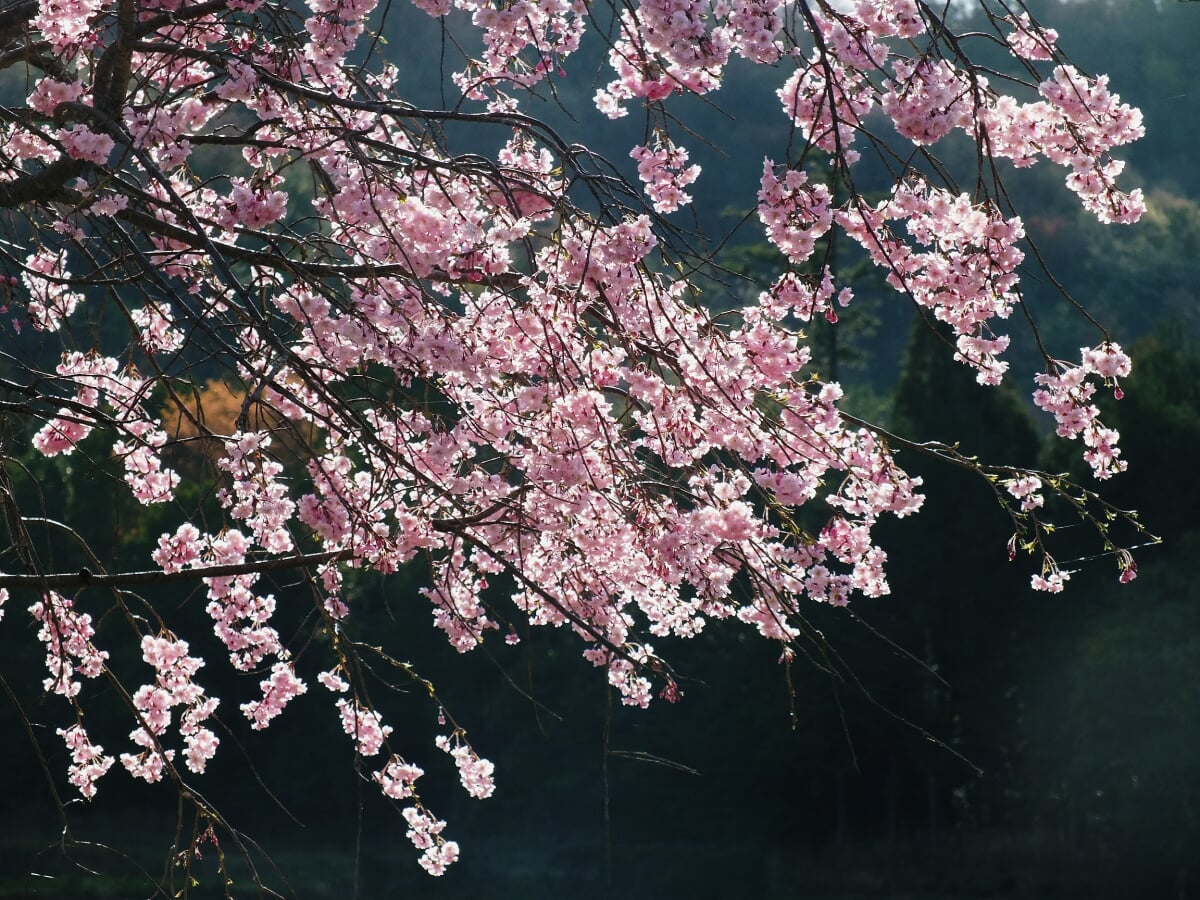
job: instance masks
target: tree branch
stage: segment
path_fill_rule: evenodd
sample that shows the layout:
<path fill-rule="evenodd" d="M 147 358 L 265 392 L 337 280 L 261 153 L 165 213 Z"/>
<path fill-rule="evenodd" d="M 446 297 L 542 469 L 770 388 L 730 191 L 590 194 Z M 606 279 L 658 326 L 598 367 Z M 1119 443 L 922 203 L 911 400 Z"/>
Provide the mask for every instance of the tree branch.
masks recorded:
<path fill-rule="evenodd" d="M 261 573 L 312 566 L 352 558 L 351 550 L 341 550 L 287 557 L 250 561 L 243 563 L 194 568 L 170 572 L 158 571 L 146 571 L 106 574 L 93 573 L 86 569 L 73 573 L 19 575 L 11 574 L 0 574 L 0 589 L 14 588 L 59 589 L 98 587 L 120 587 L 137 584 L 164 583 Z"/>

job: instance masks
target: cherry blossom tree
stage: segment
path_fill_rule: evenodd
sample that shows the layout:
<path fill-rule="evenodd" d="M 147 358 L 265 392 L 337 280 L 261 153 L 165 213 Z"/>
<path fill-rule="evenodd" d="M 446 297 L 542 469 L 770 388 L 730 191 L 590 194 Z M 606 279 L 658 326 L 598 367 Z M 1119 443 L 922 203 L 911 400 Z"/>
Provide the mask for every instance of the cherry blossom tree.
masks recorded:
<path fill-rule="evenodd" d="M 419 682 L 420 674 L 348 636 L 347 572 L 391 573 L 420 558 L 434 624 L 460 653 L 537 625 L 573 631 L 583 656 L 631 706 L 680 698 L 672 669 L 653 644 L 713 627 L 754 629 L 790 659 L 806 630 L 803 606 L 887 594 L 886 553 L 871 536 L 882 517 L 916 514 L 923 497 L 897 456 L 920 451 L 972 469 L 991 483 L 1014 528 L 1009 554 L 1032 553 L 1034 588 L 1058 592 L 1071 573 L 1052 556 L 1053 502 L 1084 517 L 1123 581 L 1135 576 L 1133 557 L 1108 531 L 1119 514 L 1091 486 L 906 440 L 841 410 L 842 389 L 812 373 L 804 327 L 854 302 L 831 251 L 837 234 L 883 272 L 896 300 L 946 324 L 954 338 L 945 350 L 989 385 L 1008 377 L 1009 318 L 1041 340 L 1019 291 L 1021 267 L 1032 263 L 1012 170 L 1051 163 L 1100 222 L 1133 223 L 1144 209 L 1139 191 L 1122 192 L 1112 150 L 1141 136 L 1140 113 L 1064 58 L 1056 39 L 1017 3 L 986 0 L 990 31 L 960 34 L 950 13 L 917 0 L 642 0 L 605 7 L 563 0 L 414 0 L 420 10 L 482 41 L 452 78 L 459 95 L 442 109 L 416 106 L 375 33 L 391 9 L 372 0 L 307 0 L 307 6 L 252 0 L 7 0 L 0 8 L 0 66 L 28 98 L 3 112 L 0 161 L 5 317 L 2 336 L 6 474 L 0 488 L 9 535 L 0 582 L 10 631 L 27 609 L 45 653 L 45 691 L 61 698 L 71 786 L 88 799 L 118 774 L 171 785 L 214 822 L 223 822 L 194 789 L 220 747 L 218 709 L 264 730 L 307 690 L 325 691 L 368 780 L 400 805 L 421 865 L 436 876 L 460 851 L 420 792 L 423 758 L 399 747 L 360 660 L 369 653 Z M 777 79 L 778 114 L 794 139 L 764 161 L 758 197 L 740 198 L 788 264 L 751 299 L 729 286 L 713 247 L 669 220 L 705 183 L 670 112 L 683 95 L 717 95 L 733 59 L 765 65 Z M 172 521 L 141 571 L 54 570 L 34 533 L 35 513 L 17 503 L 15 459 L 30 445 L 41 455 L 115 460 L 131 495 Z M 1095 393 L 1119 390 L 1131 360 L 1095 321 L 1095 340 L 1074 360 L 1046 359 L 1031 396 L 1102 480 L 1123 470 L 1117 433 L 1100 422 Z M 529 115 L 528 97 L 571 77 L 585 41 L 605 48 L 609 73 L 593 102 L 610 119 L 643 114 L 648 125 L 626 171 Z M 202 583 L 212 627 L 229 659 L 201 659 L 167 612 L 140 598 L 137 584 Z M 433 749 L 450 755 L 470 796 L 493 793 L 493 768 L 429 687 L 431 714 L 448 723 Z M 303 635 L 281 635 L 267 577 L 279 570 L 307 574 L 313 605 Z M 84 717 L 100 684 L 123 697 L 130 735 L 122 747 L 98 745 Z M 872 198 L 855 186 L 861 153 L 879 154 L 895 175 L 890 195 Z M 971 145 L 977 165 L 962 187 L 932 151 L 953 140 Z M 217 698 L 205 689 L 204 666 L 245 672 L 245 693 Z M 119 643 L 137 648 L 138 676 L 116 670 L 110 654 Z M 204 482 L 217 512 L 203 513 L 184 496 L 189 482 Z M 203 381 L 221 386 L 232 416 L 206 409 Z M 35 523 L 73 541 L 74 522 Z"/>

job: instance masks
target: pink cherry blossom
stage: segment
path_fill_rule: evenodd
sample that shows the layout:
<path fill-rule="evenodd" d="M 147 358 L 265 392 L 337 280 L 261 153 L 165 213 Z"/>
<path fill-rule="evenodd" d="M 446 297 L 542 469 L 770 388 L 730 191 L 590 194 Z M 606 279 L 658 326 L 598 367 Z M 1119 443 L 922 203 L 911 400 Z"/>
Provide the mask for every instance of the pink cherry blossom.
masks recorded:
<path fill-rule="evenodd" d="M 102 0 L 41 0 L 34 21 L 35 26 L 44 38 L 50 42 L 56 53 L 68 53 L 73 49 L 81 49 L 97 37 L 93 25 L 93 20 L 103 7 Z"/>
<path fill-rule="evenodd" d="M 95 133 L 85 125 L 80 124 L 58 132 L 57 137 L 70 157 L 88 161 L 101 165 L 106 163 L 115 145 L 113 139 L 107 135 Z"/>
<path fill-rule="evenodd" d="M 656 210 L 661 213 L 671 213 L 691 202 L 692 197 L 682 190 L 698 179 L 701 170 L 698 165 L 687 166 L 688 152 L 667 140 L 660 139 L 652 150 L 650 146 L 638 146 L 631 151 L 630 156 L 638 162 L 638 173 Z"/>
<path fill-rule="evenodd" d="M 473 797 L 483 799 L 491 796 L 496 788 L 493 778 L 494 765 L 489 761 L 478 756 L 469 744 L 463 743 L 457 734 L 452 738 L 440 735 L 435 741 L 436 745 L 454 759 L 464 789 Z"/>
<path fill-rule="evenodd" d="M 1107 344 L 1095 349 L 1081 348 L 1082 365 L 1076 366 L 1056 361 L 1052 372 L 1038 375 L 1035 380 L 1039 386 L 1033 396 L 1035 404 L 1055 417 L 1058 436 L 1066 438 L 1082 438 L 1086 448 L 1084 456 L 1097 478 L 1105 479 L 1128 468 L 1126 461 L 1120 458 L 1119 433 L 1101 424 L 1099 408 L 1091 401 L 1097 386 L 1087 378 L 1091 374 L 1101 375 L 1109 384 L 1115 384 L 1118 375 L 1127 375 L 1131 369 L 1130 361 L 1117 344 Z"/>
<path fill-rule="evenodd" d="M 1043 28 L 1032 21 L 1028 13 L 1022 13 L 1011 21 L 1013 31 L 1008 35 L 1007 40 L 1013 54 L 1018 57 L 1028 60 L 1052 60 L 1059 33 L 1053 29 Z"/>
<path fill-rule="evenodd" d="M 29 107 L 48 117 L 52 117 L 59 104 L 79 101 L 83 95 L 84 87 L 79 81 L 64 82 L 53 78 L 47 77 L 38 81 L 33 91 L 27 99 Z"/>
<path fill-rule="evenodd" d="M 242 704 L 242 711 L 250 721 L 253 729 L 260 730 L 267 727 L 270 721 L 282 713 L 284 708 L 291 700 L 307 692 L 307 686 L 295 674 L 293 666 L 282 660 L 273 665 L 270 677 L 259 684 L 263 699 Z"/>
<path fill-rule="evenodd" d="M 405 799 L 414 796 L 413 785 L 424 773 L 419 767 L 406 763 L 401 757 L 393 755 L 383 770 L 374 773 L 373 777 L 379 784 L 384 795 L 395 800 Z"/>
<path fill-rule="evenodd" d="M 1034 590 L 1050 593 L 1060 593 L 1065 589 L 1065 584 L 1070 578 L 1070 573 L 1056 569 L 1044 574 L 1036 574 L 1032 576 L 1031 585 Z"/>
<path fill-rule="evenodd" d="M 416 848 L 423 851 L 419 863 L 430 875 L 439 876 L 445 873 L 445 868 L 457 860 L 459 853 L 459 846 L 454 841 L 446 841 L 440 836 L 446 825 L 444 821 L 437 819 L 421 807 L 411 806 L 404 809 L 403 815 L 409 827 L 406 835 Z"/>
<path fill-rule="evenodd" d="M 57 729 L 57 734 L 62 737 L 71 755 L 72 760 L 68 775 L 70 783 L 77 788 L 84 798 L 90 800 L 96 795 L 96 783 L 111 767 L 115 761 L 114 757 L 105 755 L 102 746 L 91 743 L 84 728 L 78 724 L 66 729 Z"/>
<path fill-rule="evenodd" d="M 332 692 L 339 693 L 346 693 L 351 685 L 335 671 L 329 671 L 327 672 L 321 672 L 318 676 L 318 680 L 321 685 Z"/>
<path fill-rule="evenodd" d="M 169 353 L 179 350 L 184 344 L 184 335 L 174 328 L 174 318 L 169 308 L 154 306 L 147 306 L 132 312 L 132 321 L 140 336 L 140 342 L 147 351 L 153 353 Z"/>
<path fill-rule="evenodd" d="M 357 752 L 363 756 L 374 756 L 380 752 L 392 728 L 383 724 L 381 715 L 376 711 L 370 710 L 362 706 L 356 701 L 352 702 L 341 697 L 336 704 L 342 722 L 343 730 L 355 740 Z"/>
<path fill-rule="evenodd" d="M 78 612 L 72 599 L 51 591 L 30 607 L 30 613 L 40 625 L 37 636 L 46 648 L 45 662 L 49 675 L 43 683 L 44 690 L 74 699 L 79 693 L 83 684 L 75 677 L 97 678 L 104 670 L 109 653 L 96 647 L 92 641 L 95 634 L 92 615 Z"/>
<path fill-rule="evenodd" d="M 1043 486 L 1041 479 L 1035 476 L 1028 475 L 1019 478 L 1009 479 L 1005 484 L 1006 490 L 1014 497 L 1021 501 L 1021 510 L 1027 513 L 1044 505 L 1044 498 L 1040 491 Z"/>
<path fill-rule="evenodd" d="M 67 289 L 65 282 L 72 276 L 65 266 L 65 253 L 52 253 L 44 249 L 29 256 L 26 261 L 26 269 L 21 278 L 22 284 L 28 292 L 27 308 L 34 328 L 39 331 L 55 331 L 73 314 L 83 299 L 79 293 Z"/>

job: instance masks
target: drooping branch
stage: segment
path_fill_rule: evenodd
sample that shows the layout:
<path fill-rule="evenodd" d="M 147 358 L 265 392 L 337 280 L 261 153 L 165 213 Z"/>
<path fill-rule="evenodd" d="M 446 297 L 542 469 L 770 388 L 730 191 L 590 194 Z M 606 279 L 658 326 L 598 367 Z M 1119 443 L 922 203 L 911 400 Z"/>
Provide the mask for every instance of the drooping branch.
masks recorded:
<path fill-rule="evenodd" d="M 603 114 L 647 107 L 647 144 L 633 149 L 640 186 L 616 166 L 524 113 L 509 91 L 536 85 L 574 50 L 602 3 L 527 19 L 480 15 L 485 54 L 456 79 L 463 100 L 435 110 L 414 104 L 393 69 L 363 58 L 373 0 L 312 0 L 305 4 L 107 0 L 58 28 L 48 2 L 0 0 L 0 63 L 35 52 L 36 81 L 25 109 L 2 110 L 0 207 L 27 214 L 31 247 L 5 244 L 4 302 L 20 302 L 39 347 L 5 345 L 0 414 L 43 424 L 32 448 L 48 457 L 84 449 L 90 465 L 108 464 L 99 444 L 79 444 L 97 431 L 141 504 L 172 503 L 154 556 L 162 571 L 110 572 L 68 524 L 66 534 L 84 548 L 78 573 L 36 558 L 24 516 L 1 469 L 0 492 L 13 553 L 0 587 L 43 594 L 30 609 L 44 644 L 51 688 L 80 713 L 60 734 L 72 754 L 71 781 L 88 798 L 115 757 L 90 742 L 83 680 L 105 670 L 124 587 L 206 581 L 208 612 L 237 669 L 269 674 L 258 699 L 240 705 L 254 729 L 265 728 L 313 674 L 333 692 L 359 760 L 387 752 L 371 776 L 389 798 L 402 801 L 421 864 L 437 875 L 458 856 L 412 787 L 420 772 L 387 744 L 386 703 L 374 704 L 364 663 L 340 621 L 356 615 L 357 590 L 346 590 L 343 567 L 389 573 L 419 558 L 435 623 L 461 653 L 504 625 L 565 626 L 627 704 L 678 699 L 673 675 L 649 638 L 692 637 L 717 620 L 736 621 L 790 647 L 809 641 L 825 652 L 800 600 L 840 605 L 888 591 L 872 530 L 883 515 L 907 516 L 921 504 L 918 484 L 892 458 L 899 446 L 948 459 L 986 477 L 1035 552 L 1049 533 L 1038 512 L 1042 491 L 1074 489 L 1044 473 L 987 467 L 945 445 L 911 445 L 840 412 L 841 389 L 815 375 L 802 329 L 821 314 L 833 324 L 845 270 L 834 272 L 833 234 L 850 236 L 906 299 L 956 327 L 955 356 L 998 380 L 1004 344 L 992 321 L 1008 317 L 1016 292 L 1023 226 L 985 190 L 963 194 L 926 149 L 957 129 L 977 144 L 980 173 L 993 157 L 1029 164 L 1038 156 L 1072 164 L 1070 187 L 1103 216 L 1133 218 L 1106 151 L 1137 136 L 1138 120 L 1099 82 L 1032 62 L 1064 60 L 1027 18 L 1006 41 L 1046 103 L 1023 106 L 986 88 L 948 23 L 917 1 L 613 4 L 614 38 L 607 41 L 617 79 L 596 95 Z M 686 189 L 700 174 L 665 133 L 675 91 L 705 95 L 734 56 L 795 70 L 776 94 L 802 145 L 766 162 L 758 199 L 748 198 L 769 239 L 788 258 L 780 277 L 755 300 L 716 316 L 698 297 L 721 263 L 664 217 L 692 200 Z M 153 675 L 142 687 L 116 685 L 138 729 L 121 764 L 154 782 L 166 772 L 183 793 L 182 767 L 201 775 L 220 741 L 207 725 L 217 701 L 191 679 L 202 664 L 161 604 L 125 616 Z M 1052 367 L 1038 399 L 1106 475 L 1118 470 L 1114 434 L 1095 422 L 1089 397 L 1128 371 L 1128 360 L 1107 338 L 1078 367 Z M 274 596 L 257 596 L 250 575 L 304 569 L 315 610 L 290 638 L 273 626 Z M 853 163 L 864 138 L 888 160 L 896 189 L 881 203 L 855 189 Z M 490 765 L 464 742 L 458 725 L 444 743 L 474 797 L 491 793 Z M 880 108 L 895 125 L 902 153 L 866 132 Z M 831 185 L 808 164 L 825 153 Z M 219 384 L 206 422 L 204 385 Z M 184 442 L 201 440 L 199 465 Z"/>

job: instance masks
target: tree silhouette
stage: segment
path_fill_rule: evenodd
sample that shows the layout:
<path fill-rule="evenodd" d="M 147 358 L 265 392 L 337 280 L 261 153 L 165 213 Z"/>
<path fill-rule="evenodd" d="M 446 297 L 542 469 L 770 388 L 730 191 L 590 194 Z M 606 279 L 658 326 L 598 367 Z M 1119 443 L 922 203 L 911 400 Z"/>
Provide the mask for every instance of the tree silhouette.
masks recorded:
<path fill-rule="evenodd" d="M 958 33 L 954 22 L 917 0 L 866 0 L 850 10 L 820 2 L 586 4 L 417 0 L 417 8 L 483 41 L 452 78 L 457 94 L 440 107 L 415 105 L 376 31 L 395 10 L 370 0 L 310 0 L 307 8 L 260 0 L 17 0 L 0 7 L 0 61 L 21 99 L 3 109 L 0 179 L 7 319 L 3 327 L 3 508 L 9 536 L 0 599 L 25 591 L 45 660 L 44 692 L 62 698 L 55 734 L 72 792 L 93 798 L 111 769 L 172 786 L 197 825 L 180 831 L 159 890 L 182 893 L 205 842 L 220 832 L 249 857 L 250 846 L 198 786 L 224 741 L 220 713 L 263 730 L 309 689 L 325 692 L 364 779 L 398 804 L 423 868 L 440 875 L 460 851 L 417 788 L 428 755 L 393 729 L 388 696 L 415 691 L 442 728 L 436 740 L 472 798 L 493 793 L 493 768 L 406 654 L 355 631 L 352 580 L 360 571 L 389 575 L 418 560 L 435 626 L 463 654 L 493 639 L 516 644 L 536 625 L 569 630 L 626 705 L 679 700 L 682 688 L 658 646 L 730 620 L 779 643 L 785 661 L 823 648 L 804 607 L 889 591 L 876 523 L 918 511 L 921 488 L 892 455 L 902 445 L 976 471 L 1009 511 L 1016 546 L 1038 554 L 1034 586 L 1059 591 L 1068 575 L 1051 557 L 1043 494 L 1059 495 L 1093 524 L 1129 576 L 1133 560 L 1105 536 L 1116 511 L 1089 488 L 1001 460 L 986 465 L 945 444 L 915 442 L 840 412 L 841 387 L 811 375 L 803 328 L 854 301 L 831 250 L 834 236 L 877 266 L 899 298 L 949 327 L 947 354 L 993 385 L 1004 378 L 1002 322 L 1019 307 L 1024 228 L 1001 174 L 1045 159 L 1066 169 L 1066 185 L 1102 223 L 1136 221 L 1143 198 L 1118 189 L 1112 150 L 1141 136 L 1140 114 L 1061 55 L 1056 36 L 1019 8 L 988 9 L 989 32 Z M 709 243 L 668 220 L 704 182 L 672 127 L 676 94 L 711 95 L 735 59 L 779 68 L 779 114 L 793 131 L 783 155 L 765 160 L 754 212 L 786 264 L 759 295 L 738 305 Z M 645 109 L 645 138 L 631 150 L 637 178 L 529 114 L 524 97 L 553 88 L 585 37 L 606 42 L 611 76 L 594 100 L 611 120 Z M 1046 358 L 1035 399 L 1102 479 L 1123 469 L 1116 432 L 1103 425 L 1091 397 L 1128 374 L 1129 359 L 1101 328 L 1077 363 Z M 45 514 L 84 471 L 122 488 L 115 529 L 155 545 L 139 568 L 115 567 L 89 536 L 88 510 L 66 504 L 76 520 Z M 201 604 L 241 690 L 214 692 L 216 661 L 192 614 Z M 893 186 L 876 201 L 856 185 L 861 153 L 878 154 Z M 975 166 L 957 178 L 928 149 L 951 138 L 975 147 Z M 973 61 L 975 47 L 1004 51 L 1011 72 L 1000 79 Z M 28 450 L 71 466 L 34 468 Z M 302 584 L 272 588 L 281 573 Z M 172 591 L 198 598 L 177 608 Z"/>

